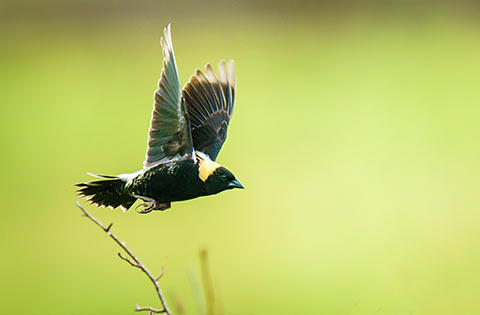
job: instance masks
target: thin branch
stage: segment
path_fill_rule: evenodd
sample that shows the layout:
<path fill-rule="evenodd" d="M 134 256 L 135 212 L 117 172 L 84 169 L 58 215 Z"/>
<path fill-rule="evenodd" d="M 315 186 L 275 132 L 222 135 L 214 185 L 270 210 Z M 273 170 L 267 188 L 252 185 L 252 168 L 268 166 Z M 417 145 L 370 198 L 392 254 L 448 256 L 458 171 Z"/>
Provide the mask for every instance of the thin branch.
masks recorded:
<path fill-rule="evenodd" d="M 141 268 L 140 267 L 140 266 L 132 262 L 129 258 L 124 256 L 120 253 L 118 253 L 118 256 L 122 259 L 126 261 L 128 263 L 133 267 Z"/>
<path fill-rule="evenodd" d="M 163 277 L 165 270 L 165 266 L 167 262 L 167 257 L 166 257 L 163 264 L 161 268 L 161 273 L 154 279 L 157 281 L 158 281 Z"/>
<path fill-rule="evenodd" d="M 150 311 L 150 313 L 165 313 L 165 311 L 163 310 L 156 309 L 149 307 L 140 307 L 137 303 L 135 310 L 136 311 Z"/>
<path fill-rule="evenodd" d="M 132 266 L 141 269 L 143 273 L 145 273 L 154 286 L 157 294 L 160 300 L 163 309 L 154 309 L 150 307 L 140 307 L 137 305 L 135 311 L 149 311 L 150 314 L 155 313 L 164 313 L 168 315 L 172 314 L 169 309 L 166 302 L 161 290 L 158 282 L 163 274 L 164 270 L 164 266 L 162 266 L 162 271 L 160 275 L 156 279 L 152 274 L 143 264 L 133 253 L 126 245 L 126 243 L 119 240 L 117 236 L 110 231 L 113 223 L 111 223 L 106 227 L 82 207 L 79 202 L 76 202 L 76 205 L 81 209 L 85 216 L 91 220 L 97 225 L 125 251 L 128 255 L 134 262 L 133 262 L 127 257 L 121 255 L 120 253 L 118 254 L 120 258 L 126 261 Z"/>

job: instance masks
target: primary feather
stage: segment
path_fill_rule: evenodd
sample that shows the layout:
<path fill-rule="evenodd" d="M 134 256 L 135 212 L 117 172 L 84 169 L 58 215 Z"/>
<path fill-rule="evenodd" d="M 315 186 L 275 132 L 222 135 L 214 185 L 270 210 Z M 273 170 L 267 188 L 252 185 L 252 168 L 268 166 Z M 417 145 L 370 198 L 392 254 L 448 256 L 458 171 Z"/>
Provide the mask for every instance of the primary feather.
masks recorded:
<path fill-rule="evenodd" d="M 191 137 L 191 132 L 185 105 L 182 101 L 181 89 L 176 65 L 171 37 L 170 24 L 164 31 L 164 36 L 161 40 L 164 58 L 162 74 L 158 84 L 158 88 L 155 92 L 154 97 L 154 104 L 149 132 L 148 145 L 146 156 L 144 163 L 144 168 L 148 168 L 154 165 L 172 158 L 188 155 L 193 156 L 193 145 Z"/>
<path fill-rule="evenodd" d="M 235 96 L 235 85 L 234 60 L 227 62 L 223 60 L 218 64 L 219 72 L 219 77 L 216 76 L 210 64 L 205 65 L 205 73 L 198 69 L 183 89 L 183 96 L 187 107 L 187 111 L 191 125 L 192 139 L 195 150 L 200 151 L 208 155 L 211 160 L 215 160 L 227 136 L 227 130 L 233 111 Z"/>

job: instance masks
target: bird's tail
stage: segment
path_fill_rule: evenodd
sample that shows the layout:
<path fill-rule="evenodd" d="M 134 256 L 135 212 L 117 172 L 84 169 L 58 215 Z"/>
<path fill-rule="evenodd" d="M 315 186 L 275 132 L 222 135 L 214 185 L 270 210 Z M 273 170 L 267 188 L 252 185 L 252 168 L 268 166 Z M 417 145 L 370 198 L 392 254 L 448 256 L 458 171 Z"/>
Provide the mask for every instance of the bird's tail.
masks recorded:
<path fill-rule="evenodd" d="M 105 179 L 82 183 L 75 185 L 79 188 L 77 193 L 92 203 L 104 207 L 116 208 L 120 206 L 123 211 L 127 210 L 136 202 L 136 198 L 129 194 L 126 188 L 127 182 L 115 176 L 111 176 L 90 174 L 90 175 Z"/>

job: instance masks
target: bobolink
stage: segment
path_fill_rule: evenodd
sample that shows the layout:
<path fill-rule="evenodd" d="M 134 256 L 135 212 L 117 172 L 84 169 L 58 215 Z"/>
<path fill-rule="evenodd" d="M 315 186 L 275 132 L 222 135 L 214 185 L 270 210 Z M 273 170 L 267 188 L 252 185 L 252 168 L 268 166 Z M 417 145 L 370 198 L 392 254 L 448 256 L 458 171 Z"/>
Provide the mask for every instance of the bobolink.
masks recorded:
<path fill-rule="evenodd" d="M 181 89 L 171 39 L 170 24 L 165 29 L 161 43 L 163 50 L 163 68 L 157 89 L 154 94 L 154 103 L 149 132 L 147 153 L 143 169 L 133 173 L 110 176 L 89 174 L 103 179 L 79 184 L 78 193 L 97 206 L 116 208 L 120 206 L 125 212 L 139 199 L 144 200 L 142 213 L 147 213 L 153 210 L 165 210 L 171 207 L 171 202 L 186 200 L 202 196 L 216 194 L 222 191 L 235 188 L 244 188 L 230 171 L 214 162 L 226 138 L 227 130 L 233 111 L 235 94 L 234 60 L 220 62 L 218 66 L 220 76 L 216 76 L 210 64 L 206 64 L 205 73 L 197 69 L 183 89 Z"/>

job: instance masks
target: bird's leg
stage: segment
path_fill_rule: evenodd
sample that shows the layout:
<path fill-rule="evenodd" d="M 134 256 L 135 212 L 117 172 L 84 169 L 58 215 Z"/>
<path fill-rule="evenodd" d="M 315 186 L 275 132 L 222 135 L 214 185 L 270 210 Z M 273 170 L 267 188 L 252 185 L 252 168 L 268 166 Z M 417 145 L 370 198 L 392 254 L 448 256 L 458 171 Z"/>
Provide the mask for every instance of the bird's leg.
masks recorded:
<path fill-rule="evenodd" d="M 138 198 L 146 202 L 137 206 L 136 209 L 139 207 L 143 206 L 145 208 L 142 210 L 137 212 L 144 214 L 148 213 L 154 210 L 158 210 L 162 211 L 170 208 L 172 204 L 168 203 L 159 203 L 154 199 L 150 197 L 142 196 L 138 195 L 134 195 L 134 197 Z"/>
<path fill-rule="evenodd" d="M 133 196 L 135 197 L 144 201 L 146 201 L 143 203 L 138 205 L 135 209 L 136 209 L 139 207 L 144 207 L 144 209 L 140 211 L 137 211 L 137 212 L 145 214 L 151 212 L 156 206 L 156 201 L 152 198 L 144 196 L 136 195 Z"/>

